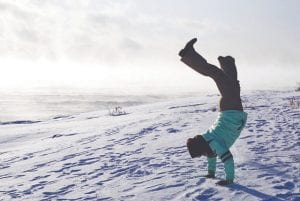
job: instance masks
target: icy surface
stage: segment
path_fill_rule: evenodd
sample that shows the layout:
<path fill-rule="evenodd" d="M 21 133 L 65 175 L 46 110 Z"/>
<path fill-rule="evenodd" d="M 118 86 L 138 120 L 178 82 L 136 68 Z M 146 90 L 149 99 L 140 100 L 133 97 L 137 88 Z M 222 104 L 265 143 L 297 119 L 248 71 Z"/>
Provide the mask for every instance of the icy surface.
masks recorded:
<path fill-rule="evenodd" d="M 300 172 L 300 108 L 289 105 L 289 100 L 293 97 L 299 100 L 300 92 L 255 91 L 247 93 L 242 97 L 244 102 L 245 110 L 249 114 L 247 124 L 240 137 L 231 149 L 235 160 L 236 170 L 235 184 L 228 187 L 220 187 L 215 185 L 218 179 L 207 179 L 202 176 L 206 174 L 206 158 L 191 159 L 185 145 L 186 139 L 205 132 L 214 121 L 217 116 L 216 108 L 219 96 L 206 96 L 195 98 L 178 99 L 173 101 L 126 108 L 128 115 L 116 116 L 109 116 L 106 111 L 86 113 L 73 116 L 63 116 L 48 121 L 38 122 L 12 122 L 0 125 L 0 200 L 134 200 L 280 200 L 300 200 L 299 184 Z M 222 163 L 218 160 L 217 178 L 224 178 Z"/>

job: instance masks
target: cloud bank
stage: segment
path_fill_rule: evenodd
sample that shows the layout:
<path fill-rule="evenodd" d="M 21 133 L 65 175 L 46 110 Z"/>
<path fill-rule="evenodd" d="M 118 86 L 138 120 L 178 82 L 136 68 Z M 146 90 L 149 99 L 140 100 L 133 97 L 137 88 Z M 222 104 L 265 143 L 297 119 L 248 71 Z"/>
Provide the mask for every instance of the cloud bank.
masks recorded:
<path fill-rule="evenodd" d="M 76 0 L 72 1 L 64 0 L 32 0 L 16 1 L 0 0 L 0 61 L 24 61 L 31 62 L 33 66 L 39 61 L 56 63 L 65 73 L 60 80 L 68 77 L 67 65 L 77 64 L 78 76 L 73 79 L 77 80 L 86 69 L 90 69 L 92 73 L 86 73 L 87 80 L 93 74 L 109 74 L 120 73 L 115 79 L 120 78 L 121 74 L 119 70 L 108 72 L 108 69 L 128 69 L 123 72 L 130 78 L 139 77 L 136 82 L 143 80 L 150 82 L 156 76 L 163 80 L 172 79 L 169 72 L 174 72 L 174 79 L 188 79 L 192 76 L 190 86 L 199 83 L 194 75 L 180 64 L 177 53 L 190 38 L 197 36 L 199 40 L 196 47 L 208 60 L 215 64 L 218 55 L 233 55 L 240 66 L 241 77 L 249 82 L 255 82 L 242 74 L 250 69 L 268 75 L 269 69 L 276 68 L 276 72 L 295 71 L 285 76 L 291 79 L 298 79 L 289 75 L 299 73 L 300 58 L 298 54 L 300 50 L 299 40 L 300 30 L 300 23 L 297 19 L 300 7 L 298 1 L 258 1 L 244 2 L 231 0 L 226 2 L 193 0 L 188 2 L 180 0 L 153 1 L 137 0 L 120 1 L 98 0 Z M 280 73 L 265 78 L 272 84 Z M 36 78 L 44 79 L 41 74 L 36 74 Z M 46 72 L 49 65 L 42 65 Z M 92 70 L 96 64 L 99 70 Z M 21 67 L 14 64 L 16 70 Z M 148 77 L 144 75 L 144 71 L 148 73 Z M 13 76 L 12 72 L 6 74 Z M 157 72 L 163 75 L 157 76 Z M 55 75 L 48 79 L 54 79 Z"/>

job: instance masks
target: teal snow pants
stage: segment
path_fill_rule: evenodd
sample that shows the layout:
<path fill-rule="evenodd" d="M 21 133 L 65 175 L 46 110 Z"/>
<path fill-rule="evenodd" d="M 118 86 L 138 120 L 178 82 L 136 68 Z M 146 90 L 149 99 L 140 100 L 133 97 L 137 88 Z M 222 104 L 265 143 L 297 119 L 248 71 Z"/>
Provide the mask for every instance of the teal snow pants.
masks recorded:
<path fill-rule="evenodd" d="M 233 144 L 239 136 L 246 123 L 247 117 L 247 113 L 237 110 L 225 110 L 227 111 L 220 112 L 218 118 L 210 129 L 203 135 L 204 139 L 208 142 L 210 147 L 214 151 L 215 155 L 211 157 L 208 157 L 208 172 L 214 174 L 216 170 L 216 155 L 220 158 L 224 164 L 225 171 L 226 175 L 226 180 L 233 183 L 234 177 L 234 162 L 233 157 L 229 149 Z"/>

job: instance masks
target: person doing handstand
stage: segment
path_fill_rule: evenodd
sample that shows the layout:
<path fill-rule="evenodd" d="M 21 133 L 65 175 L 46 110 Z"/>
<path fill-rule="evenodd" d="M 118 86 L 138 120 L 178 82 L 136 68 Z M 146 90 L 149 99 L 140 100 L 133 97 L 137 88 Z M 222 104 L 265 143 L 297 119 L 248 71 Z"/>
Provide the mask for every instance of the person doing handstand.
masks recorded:
<path fill-rule="evenodd" d="M 203 156 L 207 156 L 208 162 L 208 173 L 207 178 L 214 178 L 216 170 L 216 157 L 218 156 L 224 164 L 226 179 L 216 183 L 219 185 L 227 185 L 233 183 L 234 179 L 234 162 L 233 157 L 229 149 L 239 136 L 246 123 L 247 115 L 243 110 L 242 102 L 240 96 L 240 85 L 237 76 L 237 71 L 234 58 L 230 56 L 223 57 L 219 55 L 218 59 L 221 69 L 209 63 L 199 54 L 195 50 L 193 46 L 197 39 L 195 38 L 188 42 L 184 48 L 179 53 L 181 61 L 197 72 L 214 80 L 221 95 L 221 98 L 219 104 L 219 114 L 217 119 L 211 128 L 201 135 L 197 135 L 193 138 L 189 138 L 187 141 L 187 148 L 192 158 Z"/>

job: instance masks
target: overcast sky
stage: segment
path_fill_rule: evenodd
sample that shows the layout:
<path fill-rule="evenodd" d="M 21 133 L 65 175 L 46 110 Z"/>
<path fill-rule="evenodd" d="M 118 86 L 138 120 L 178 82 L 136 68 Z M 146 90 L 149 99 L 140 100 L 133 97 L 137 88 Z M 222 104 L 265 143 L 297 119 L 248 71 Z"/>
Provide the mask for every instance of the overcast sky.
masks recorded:
<path fill-rule="evenodd" d="M 231 55 L 235 57 L 242 89 L 257 89 L 289 87 L 295 86 L 300 80 L 300 17 L 300 1 L 294 0 L 229 0 L 225 1 L 177 0 L 48 0 L 0 0 L 0 89 L 8 89 L 12 87 L 27 88 L 34 86 L 65 86 L 111 88 L 126 90 L 130 89 L 145 90 L 216 90 L 214 83 L 208 78 L 199 75 L 181 63 L 177 53 L 190 38 L 197 37 L 196 49 L 210 62 L 217 65 L 217 56 L 222 55 Z"/>

